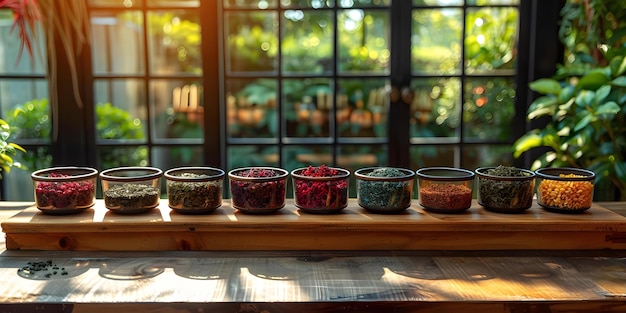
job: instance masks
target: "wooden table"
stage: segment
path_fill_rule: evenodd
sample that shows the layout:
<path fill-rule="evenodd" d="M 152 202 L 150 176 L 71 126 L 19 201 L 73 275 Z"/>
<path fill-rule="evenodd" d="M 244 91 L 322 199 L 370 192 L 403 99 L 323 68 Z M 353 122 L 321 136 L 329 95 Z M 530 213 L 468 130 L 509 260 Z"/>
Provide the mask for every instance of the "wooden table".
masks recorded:
<path fill-rule="evenodd" d="M 529 250 L 504 249 L 500 250 L 352 250 L 289 249 L 264 250 L 128 251 L 2 250 L 0 261 L 0 312 L 112 312 L 139 311 L 174 312 L 512 312 L 626 312 L 626 250 L 567 249 Z M 0 221 L 7 222 L 15 215 L 30 210 L 32 203 L 0 202 Z M 600 203 L 622 217 L 626 212 L 626 203 Z M 34 266 L 41 266 L 41 271 L 31 271 Z"/>

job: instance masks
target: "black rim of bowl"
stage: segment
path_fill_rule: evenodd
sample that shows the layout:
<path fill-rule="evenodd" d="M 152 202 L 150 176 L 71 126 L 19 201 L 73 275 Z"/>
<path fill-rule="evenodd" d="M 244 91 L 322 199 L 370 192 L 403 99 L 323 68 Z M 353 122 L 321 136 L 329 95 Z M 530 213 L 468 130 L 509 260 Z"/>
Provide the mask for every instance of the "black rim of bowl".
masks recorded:
<path fill-rule="evenodd" d="M 179 168 L 168 169 L 164 174 L 165 178 L 172 181 L 187 182 L 202 182 L 216 180 L 221 179 L 225 176 L 225 172 L 222 169 L 210 167 L 177 167 Z M 196 174 L 202 176 L 194 177 L 183 177 L 176 175 L 182 173 L 191 173 Z M 212 172 L 214 174 L 206 174 Z"/>
<path fill-rule="evenodd" d="M 237 168 L 232 170 L 228 172 L 229 179 L 239 181 L 261 182 L 268 181 L 272 181 L 281 180 L 287 177 L 290 173 L 286 170 L 281 168 L 271 167 L 264 167 L 251 167 Z M 273 176 L 263 177 L 251 177 L 239 176 L 238 173 L 252 169 L 257 169 L 270 170 L 274 171 L 277 175 Z"/>
<path fill-rule="evenodd" d="M 67 182 L 71 181 L 91 179 L 97 177 L 98 173 L 98 170 L 88 167 L 55 167 L 51 168 L 48 168 L 35 171 L 31 175 L 32 179 L 37 181 L 56 182 Z M 54 177 L 46 176 L 53 173 L 58 173 L 68 175 L 70 175 L 66 177 Z"/>
<path fill-rule="evenodd" d="M 114 168 L 103 171 L 100 174 L 101 179 L 112 181 L 122 182 L 153 179 L 162 177 L 163 172 L 161 169 L 152 167 L 117 167 L 119 168 Z M 123 173 L 125 172 L 131 172 L 144 173 L 144 174 L 129 176 L 116 176 L 116 174 Z"/>
<path fill-rule="evenodd" d="M 444 167 L 426 167 L 428 168 L 423 168 L 416 171 L 416 174 L 419 178 L 436 181 L 464 181 L 473 179 L 475 175 L 472 171 L 465 169 L 460 168 Z"/>
<path fill-rule="evenodd" d="M 577 168 L 543 168 L 535 171 L 537 177 L 544 179 L 554 180 L 561 181 L 590 181 L 594 180 L 596 176 L 594 172 L 589 170 Z M 560 177 L 560 174 L 571 174 L 583 176 L 584 177 Z"/>
<path fill-rule="evenodd" d="M 339 172 L 339 175 L 329 176 L 319 177 L 302 175 L 301 172 L 307 169 L 309 167 L 304 167 L 302 168 L 294 169 L 291 173 L 292 177 L 305 180 L 324 181 L 337 180 L 349 178 L 351 172 L 346 169 L 334 167 L 328 167 L 329 169 L 333 169 Z"/>
<path fill-rule="evenodd" d="M 373 181 L 387 181 L 394 182 L 405 181 L 411 179 L 415 177 L 415 172 L 411 170 L 403 168 L 393 167 L 368 167 L 366 168 L 362 168 L 355 171 L 355 177 L 362 180 Z M 401 171 L 405 175 L 399 176 L 382 177 L 380 176 L 369 176 L 368 174 L 377 169 L 382 169 L 385 168 L 393 169 Z"/>
<path fill-rule="evenodd" d="M 479 178 L 483 178 L 496 180 L 515 181 L 524 181 L 533 179 L 536 175 L 535 172 L 526 169 L 520 168 L 515 167 L 515 169 L 527 174 L 527 176 L 503 176 L 493 175 L 485 173 L 488 169 L 494 169 L 497 167 L 483 167 L 475 169 L 475 172 Z"/>

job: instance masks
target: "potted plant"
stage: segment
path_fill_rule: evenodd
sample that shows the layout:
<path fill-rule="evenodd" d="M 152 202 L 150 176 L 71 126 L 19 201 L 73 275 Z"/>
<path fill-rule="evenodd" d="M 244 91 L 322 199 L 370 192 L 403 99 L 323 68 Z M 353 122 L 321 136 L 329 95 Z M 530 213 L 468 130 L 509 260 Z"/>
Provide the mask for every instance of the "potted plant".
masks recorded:
<path fill-rule="evenodd" d="M 0 179 L 2 179 L 4 173 L 9 173 L 12 167 L 24 169 L 25 168 L 21 163 L 14 160 L 13 158 L 19 151 L 26 152 L 26 150 L 18 144 L 8 141 L 11 134 L 11 128 L 9 124 L 4 120 L 0 118 Z"/>
<path fill-rule="evenodd" d="M 514 154 L 517 158 L 527 151 L 541 147 L 546 151 L 533 162 L 532 169 L 546 167 L 565 167 L 586 168 L 596 173 L 596 182 L 604 190 L 615 190 L 617 195 L 595 193 L 598 200 L 626 200 L 626 36 L 626 12 L 619 1 L 582 0 L 571 0 L 566 3 L 561 12 L 562 17 L 559 35 L 566 49 L 565 63 L 559 66 L 554 77 L 538 79 L 528 86 L 541 95 L 529 107 L 527 115 L 528 120 L 544 119 L 548 121 L 544 128 L 532 129 L 514 143 Z"/>

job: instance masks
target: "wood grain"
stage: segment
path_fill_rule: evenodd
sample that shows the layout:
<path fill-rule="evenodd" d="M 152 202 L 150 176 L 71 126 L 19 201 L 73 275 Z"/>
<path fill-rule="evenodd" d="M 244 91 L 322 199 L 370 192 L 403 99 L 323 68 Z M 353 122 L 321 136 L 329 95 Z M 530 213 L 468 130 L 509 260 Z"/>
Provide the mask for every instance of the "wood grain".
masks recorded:
<path fill-rule="evenodd" d="M 460 214 L 436 214 L 425 211 L 415 203 L 403 213 L 391 215 L 367 213 L 352 198 L 348 207 L 339 214 L 321 215 L 302 213 L 290 202 L 278 213 L 267 215 L 250 215 L 234 210 L 226 199 L 221 208 L 208 215 L 183 215 L 170 210 L 164 199 L 156 210 L 143 214 L 125 215 L 109 212 L 99 199 L 95 207 L 76 215 L 54 216 L 44 214 L 32 206 L 25 209 L 2 223 L 7 249 L 34 250 L 105 250 L 109 251 L 218 250 L 564 250 L 568 249 L 583 250 L 626 249 L 626 218 L 597 204 L 582 214 L 561 214 L 548 212 L 536 205 L 522 214 L 505 214 L 486 211 L 475 203 L 467 212 Z"/>

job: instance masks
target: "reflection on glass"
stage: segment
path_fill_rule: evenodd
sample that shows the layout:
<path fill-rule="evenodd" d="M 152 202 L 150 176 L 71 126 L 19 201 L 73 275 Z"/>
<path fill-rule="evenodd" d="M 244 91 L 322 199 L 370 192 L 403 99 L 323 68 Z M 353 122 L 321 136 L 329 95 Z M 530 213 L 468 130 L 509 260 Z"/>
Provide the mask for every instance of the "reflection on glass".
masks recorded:
<path fill-rule="evenodd" d="M 511 129 L 512 121 L 515 114 L 514 102 L 515 96 L 515 85 L 512 79 L 501 78 L 477 79 L 468 79 L 465 83 L 465 94 L 463 114 L 465 137 L 486 140 L 509 140 L 512 134 Z"/>
<path fill-rule="evenodd" d="M 469 9 L 466 21 L 465 55 L 466 61 L 466 69 L 469 74 L 489 72 L 500 69 L 515 69 L 516 57 L 515 49 L 517 33 L 518 17 L 518 11 L 514 8 L 481 8 L 479 9 Z"/>
<path fill-rule="evenodd" d="M 101 11 L 95 11 L 91 13 L 92 41 L 92 47 L 93 67 L 96 74 L 143 74 L 145 70 L 143 59 L 145 54 L 144 47 L 141 43 L 143 38 L 143 17 L 140 11 L 126 11 L 122 13 L 117 13 Z"/>
<path fill-rule="evenodd" d="M 278 146 L 247 145 L 235 146 L 232 145 L 227 148 L 227 158 L 228 162 L 226 172 L 235 168 L 254 166 L 271 166 L 278 167 L 279 161 Z"/>
<path fill-rule="evenodd" d="M 414 79 L 410 85 L 414 93 L 413 100 L 411 104 L 410 131 L 410 136 L 414 138 L 417 137 L 427 138 L 434 137 L 454 137 L 458 136 L 461 114 L 460 96 L 461 92 L 461 81 L 457 78 L 432 78 L 428 79 Z"/>
<path fill-rule="evenodd" d="M 147 16 L 148 22 L 148 37 L 149 57 L 151 70 L 155 73 L 162 74 L 168 74 L 185 73 L 198 75 L 202 74 L 202 66 L 200 46 L 201 44 L 201 38 L 198 14 L 196 11 L 186 10 L 170 10 L 166 11 L 149 11 Z"/>
<path fill-rule="evenodd" d="M 278 130 L 277 97 L 277 80 L 273 79 L 228 79 L 225 84 L 226 96 L 226 109 L 228 136 L 232 138 L 276 138 L 278 134 Z"/>
<path fill-rule="evenodd" d="M 283 18 L 282 61 L 283 71 L 287 73 L 330 73 L 333 69 L 333 64 L 332 60 L 333 52 L 333 34 L 334 28 L 333 24 L 332 11 L 314 11 L 288 10 L 283 13 Z"/>
<path fill-rule="evenodd" d="M 339 88 L 336 99 L 337 108 L 336 113 L 336 119 L 339 136 L 344 137 L 387 137 L 387 81 L 384 79 L 343 79 L 339 81 Z"/>
<path fill-rule="evenodd" d="M 203 90 L 202 86 L 196 81 L 190 81 L 166 79 L 155 79 L 150 82 L 150 88 L 152 104 L 151 111 L 153 115 L 153 138 L 203 138 L 204 108 L 202 104 Z"/>
<path fill-rule="evenodd" d="M 461 58 L 462 18 L 463 13 L 461 9 L 422 9 L 413 11 L 412 49 L 411 49 L 412 69 L 414 73 L 443 74 L 456 74 L 460 72 Z"/>
<path fill-rule="evenodd" d="M 356 9 L 350 10 L 340 10 L 337 17 L 338 23 L 338 35 L 339 39 L 338 56 L 338 67 L 340 72 L 364 72 L 385 74 L 389 72 L 390 50 L 390 20 L 388 11 L 368 11 Z"/>
<path fill-rule="evenodd" d="M 148 166 L 148 150 L 147 146 L 100 146 L 98 153 L 99 157 L 98 168 L 105 169 L 124 166 Z"/>
<path fill-rule="evenodd" d="M 468 146 L 464 148 L 461 162 L 466 168 L 471 169 L 487 166 L 496 166 L 500 165 L 509 166 L 513 165 L 514 160 L 510 145 L 506 144 L 502 145 L 476 145 Z"/>
<path fill-rule="evenodd" d="M 413 145 L 410 149 L 410 167 L 416 170 L 425 167 L 443 166 L 452 167 L 456 167 L 456 156 L 458 149 L 458 147 L 451 145 Z"/>
<path fill-rule="evenodd" d="M 226 68 L 228 72 L 272 72 L 276 70 L 277 66 L 278 42 L 277 12 L 225 12 L 225 22 Z"/>
<path fill-rule="evenodd" d="M 330 137 L 330 115 L 332 111 L 333 102 L 332 97 L 332 80 L 325 78 L 309 78 L 307 79 L 287 79 L 283 81 L 283 116 L 285 123 L 285 136 L 290 137 Z"/>

